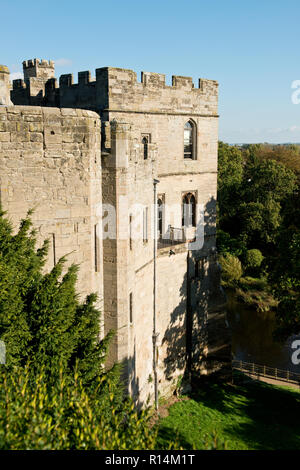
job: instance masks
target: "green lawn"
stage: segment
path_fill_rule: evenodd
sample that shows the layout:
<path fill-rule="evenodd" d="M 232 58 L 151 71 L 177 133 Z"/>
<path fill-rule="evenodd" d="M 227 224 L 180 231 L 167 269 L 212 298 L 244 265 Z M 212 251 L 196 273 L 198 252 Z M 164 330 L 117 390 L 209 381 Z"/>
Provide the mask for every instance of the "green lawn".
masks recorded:
<path fill-rule="evenodd" d="M 167 439 L 174 439 L 176 433 L 180 444 L 184 449 L 223 448 L 234 450 L 253 449 L 262 449 L 267 450 L 274 449 L 300 449 L 300 393 L 295 389 L 273 386 L 267 384 L 251 381 L 251 383 L 235 385 L 223 385 L 211 383 L 207 383 L 191 393 L 187 399 L 178 402 L 169 408 L 169 416 L 161 420 L 159 424 L 159 445 L 163 448 Z M 217 436 L 217 440 L 211 436 Z"/>

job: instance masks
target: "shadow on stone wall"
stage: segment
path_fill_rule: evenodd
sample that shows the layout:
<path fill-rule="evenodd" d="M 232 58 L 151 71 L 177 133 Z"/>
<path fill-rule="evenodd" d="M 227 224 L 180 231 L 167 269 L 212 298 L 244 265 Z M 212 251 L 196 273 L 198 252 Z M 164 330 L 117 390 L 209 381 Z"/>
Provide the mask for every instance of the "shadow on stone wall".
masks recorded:
<path fill-rule="evenodd" d="M 140 409 L 145 405 L 140 398 L 140 381 L 137 375 L 136 370 L 136 342 L 134 339 L 134 351 L 132 355 L 122 361 L 122 381 L 124 384 L 124 389 L 125 395 L 130 395 L 134 402 L 136 407 Z"/>
<path fill-rule="evenodd" d="M 226 378 L 231 378 L 231 344 L 229 328 L 226 317 L 226 298 L 221 285 L 221 273 L 217 258 L 215 243 L 216 200 L 212 197 L 205 206 L 204 222 L 205 226 L 205 241 L 202 249 L 190 251 L 187 255 L 187 271 L 180 288 L 181 301 L 171 314 L 169 324 L 162 341 L 166 348 L 167 355 L 164 361 L 164 373 L 167 380 L 172 381 L 180 370 L 184 380 L 190 380 L 191 376 L 204 374 L 217 373 Z"/>
<path fill-rule="evenodd" d="M 166 347 L 166 357 L 163 362 L 164 366 L 164 374 L 167 380 L 172 381 L 177 371 L 185 371 L 187 358 L 186 335 L 186 324 L 187 290 L 187 274 L 185 274 L 183 282 L 180 288 L 180 296 L 181 300 L 171 314 L 169 324 L 167 330 L 166 330 L 162 340 L 162 345 Z"/>
<path fill-rule="evenodd" d="M 215 219 L 216 201 L 212 197 L 205 207 L 205 243 L 201 250 L 187 252 L 186 269 L 180 288 L 180 301 L 171 313 L 169 324 L 162 337 L 162 344 L 166 353 L 159 366 L 167 383 L 166 387 L 175 390 L 179 384 L 179 378 L 182 377 L 183 381 L 191 383 L 193 377 L 215 374 L 225 380 L 231 379 L 231 348 L 230 333 L 226 317 L 226 298 L 220 284 L 221 274 L 215 247 Z M 136 373 L 136 344 L 134 344 L 134 354 L 123 361 L 123 375 L 126 387 L 138 407 L 144 406 L 139 395 L 141 383 Z M 163 390 L 164 386 L 159 384 L 159 390 Z M 152 355 L 148 360 L 154 361 Z M 197 269 L 195 265 L 200 261 Z"/>

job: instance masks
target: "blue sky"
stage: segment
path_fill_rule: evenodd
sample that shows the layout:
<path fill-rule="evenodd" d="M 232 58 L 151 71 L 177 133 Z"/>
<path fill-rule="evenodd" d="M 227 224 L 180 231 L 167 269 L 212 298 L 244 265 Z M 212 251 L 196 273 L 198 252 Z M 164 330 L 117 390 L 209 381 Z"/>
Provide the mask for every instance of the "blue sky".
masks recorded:
<path fill-rule="evenodd" d="M 56 60 L 56 75 L 73 72 L 76 80 L 78 71 L 90 69 L 93 73 L 97 67 L 112 66 L 134 69 L 140 75 L 141 70 L 163 73 L 167 75 L 167 83 L 171 83 L 171 74 L 192 76 L 196 87 L 199 77 L 217 79 L 220 85 L 220 139 L 230 143 L 241 142 L 300 142 L 300 104 L 292 104 L 292 82 L 300 79 L 300 51 L 299 30 L 300 0 L 179 0 L 143 0 L 91 0 L 87 2 L 75 0 L 1 0 L 0 63 L 7 65 L 15 78 L 22 70 L 22 60 L 36 57 Z"/>

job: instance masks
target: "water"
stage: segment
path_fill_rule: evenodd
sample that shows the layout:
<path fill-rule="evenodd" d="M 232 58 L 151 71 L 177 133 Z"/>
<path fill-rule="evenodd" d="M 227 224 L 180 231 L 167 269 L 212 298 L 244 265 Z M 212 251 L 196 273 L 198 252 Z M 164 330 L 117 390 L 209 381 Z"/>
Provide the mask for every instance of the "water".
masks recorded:
<path fill-rule="evenodd" d="M 228 302 L 228 320 L 232 330 L 232 350 L 234 359 L 249 362 L 253 362 L 257 364 L 289 370 L 293 372 L 300 373 L 300 364 L 293 364 L 292 359 L 292 354 L 296 351 L 291 346 L 293 341 L 300 338 L 300 336 L 292 336 L 284 343 L 275 342 L 272 336 L 275 326 L 275 317 L 273 312 L 265 312 L 261 313 L 248 308 L 244 305 L 238 302 L 229 295 Z"/>

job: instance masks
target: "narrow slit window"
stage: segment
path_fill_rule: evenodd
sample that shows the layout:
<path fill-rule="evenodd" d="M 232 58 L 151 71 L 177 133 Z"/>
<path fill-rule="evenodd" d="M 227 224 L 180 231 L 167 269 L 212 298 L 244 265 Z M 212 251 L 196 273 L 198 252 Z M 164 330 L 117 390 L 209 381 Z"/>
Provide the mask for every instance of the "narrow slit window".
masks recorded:
<path fill-rule="evenodd" d="M 163 233 L 163 202 L 161 198 L 159 198 L 157 202 L 157 207 L 158 213 L 157 217 L 158 221 L 158 237 L 161 238 Z"/>
<path fill-rule="evenodd" d="M 133 247 L 132 244 L 132 222 L 133 218 L 131 214 L 129 217 L 129 247 L 131 251 Z"/>
<path fill-rule="evenodd" d="M 56 244 L 55 235 L 56 234 L 52 233 L 52 239 L 53 255 L 53 263 L 55 267 L 56 264 Z"/>
<path fill-rule="evenodd" d="M 98 230 L 98 224 L 94 225 L 94 256 L 95 268 L 95 272 L 99 272 L 99 249 Z"/>
<path fill-rule="evenodd" d="M 144 160 L 148 159 L 148 152 L 149 138 L 148 136 L 144 136 L 142 140 L 143 150 L 143 152 Z"/>
<path fill-rule="evenodd" d="M 133 295 L 131 292 L 129 295 L 129 321 L 131 325 L 133 322 Z"/>

